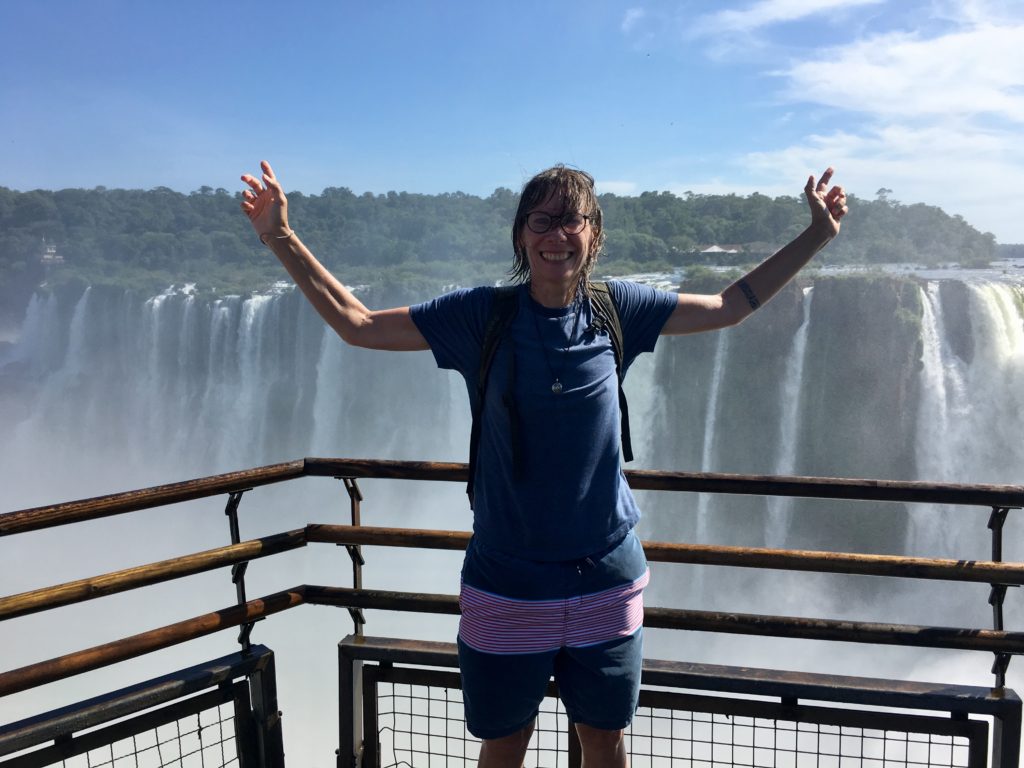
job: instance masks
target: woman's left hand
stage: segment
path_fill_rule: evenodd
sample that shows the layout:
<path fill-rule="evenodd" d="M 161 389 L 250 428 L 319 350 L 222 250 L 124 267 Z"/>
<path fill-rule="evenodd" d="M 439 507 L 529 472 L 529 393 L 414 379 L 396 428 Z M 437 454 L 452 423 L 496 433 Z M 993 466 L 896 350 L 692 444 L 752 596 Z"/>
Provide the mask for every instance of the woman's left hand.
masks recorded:
<path fill-rule="evenodd" d="M 809 177 L 804 191 L 811 210 L 812 220 L 812 227 L 819 228 L 830 237 L 834 237 L 840 230 L 841 220 L 849 211 L 845 192 L 841 186 L 828 186 L 834 172 L 832 167 L 828 167 L 823 173 L 816 185 L 814 175 Z"/>

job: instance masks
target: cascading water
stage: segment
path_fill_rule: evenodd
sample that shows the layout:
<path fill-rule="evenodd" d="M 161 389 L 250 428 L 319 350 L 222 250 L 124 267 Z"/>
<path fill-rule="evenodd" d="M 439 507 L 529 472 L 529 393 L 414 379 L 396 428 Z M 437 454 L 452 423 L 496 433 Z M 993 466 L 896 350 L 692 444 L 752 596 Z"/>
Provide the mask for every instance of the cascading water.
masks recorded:
<path fill-rule="evenodd" d="M 964 377 L 966 363 L 951 351 L 945 332 L 945 321 L 938 282 L 932 282 L 926 286 L 922 317 L 922 338 L 921 405 L 918 421 L 917 457 L 920 475 L 937 480 L 949 480 L 955 474 L 954 451 L 950 451 L 951 419 L 955 422 L 966 416 L 968 406 Z M 934 510 L 926 506 L 912 509 L 913 525 L 908 549 L 914 553 L 949 552 L 953 543 L 950 539 L 955 529 L 952 525 L 951 511 L 947 509 Z"/>
<path fill-rule="evenodd" d="M 730 335 L 722 333 L 718 335 L 712 366 L 711 385 L 708 390 L 708 400 L 705 413 L 699 471 L 714 472 L 716 426 L 718 422 L 719 404 L 719 397 L 728 354 Z M 712 498 L 710 494 L 702 493 L 697 496 L 696 523 L 696 541 L 705 541 L 708 537 L 709 517 Z M 705 591 L 705 570 L 701 569 L 696 572 L 693 587 L 698 594 Z"/>
<path fill-rule="evenodd" d="M 715 470 L 713 466 L 717 418 L 722 379 L 728 354 L 729 334 L 719 334 L 715 352 L 704 425 L 701 455 L 700 472 L 711 472 Z M 698 539 L 706 538 L 707 518 L 711 498 L 709 494 L 702 493 L 698 496 L 697 519 Z"/>
<path fill-rule="evenodd" d="M 792 349 L 786 363 L 782 389 L 780 436 L 776 463 L 773 474 L 782 476 L 795 474 L 801 395 L 811 304 L 812 288 L 805 288 L 803 292 L 803 319 L 793 339 Z M 790 499 L 783 497 L 772 497 L 767 500 L 769 512 L 765 539 L 768 547 L 784 547 L 789 523 Z"/>
<path fill-rule="evenodd" d="M 31 300 L 18 340 L 0 348 L 0 477 L 5 511 L 313 455 L 463 461 L 468 448 L 469 411 L 462 379 L 436 369 L 430 353 L 375 353 L 345 346 L 290 289 L 263 296 L 204 298 L 188 289 L 142 300 L 119 290 L 94 288 L 74 298 L 38 295 Z M 1020 484 L 1024 447 L 1024 287 L 1014 283 L 818 277 L 811 292 L 789 288 L 748 323 L 721 333 L 660 340 L 656 353 L 637 360 L 626 380 L 639 468 L 767 474 L 782 473 Z M 641 494 L 643 538 L 759 546 L 770 545 L 960 557 L 987 557 L 984 514 L 971 511 L 897 510 L 731 496 L 702 499 L 652 492 Z M 648 604 L 944 624 L 985 623 L 988 609 L 980 590 L 952 598 L 944 588 L 925 601 L 865 580 L 658 566 Z M 227 543 L 221 498 L 2 541 L 7 594 Z M 128 615 L 132 633 L 227 605 L 235 600 L 230 580 L 220 572 L 154 588 L 159 598 L 116 596 L 68 609 L 85 629 L 70 636 L 41 615 L 0 624 L 0 643 L 10 668 L 111 639 Z M 343 611 L 302 612 L 295 619 L 259 623 L 254 636 L 279 651 L 286 724 L 309 721 L 330 735 L 332 647 L 349 628 Z M 311 479 L 246 494 L 241 510 L 244 539 L 288 529 L 310 522 L 344 522 L 348 504 L 339 483 Z M 365 483 L 364 524 L 468 529 L 470 516 L 459 484 Z M 791 646 L 719 636 L 650 632 L 649 655 L 735 663 L 792 666 Z M 335 547 L 310 547 L 300 553 L 252 563 L 247 579 L 251 597 L 300 583 L 345 584 L 350 567 Z M 369 551 L 365 582 L 376 587 L 454 593 L 458 583 L 458 555 L 403 553 L 400 569 L 389 550 Z M 370 631 L 451 640 L 454 625 L 448 616 L 428 621 L 370 613 Z M 45 691 L 0 702 L 0 719 L 14 719 L 48 707 Z M 917 662 L 887 650 L 869 673 L 902 675 Z M 1010 516 L 1006 557 L 1024 560 L 1017 521 Z M 161 655 L 158 669 L 199 660 L 192 648 Z M 973 655 L 972 682 L 987 682 L 987 661 Z M 418 297 L 373 296 L 374 306 L 408 303 Z M 954 614 L 926 613 L 949 598 L 957 600 Z M 110 681 L 67 683 L 94 694 Z M 798 654 L 808 668 L 833 652 Z M 211 657 L 226 652 L 222 639 L 206 641 Z M 124 673 L 126 682 L 147 676 L 136 666 Z M 50 552 L 42 562 L 21 552 Z M 321 659 L 312 671 L 298 659 Z M 841 672 L 832 660 L 818 667 Z"/>
<path fill-rule="evenodd" d="M 933 282 L 926 285 L 922 329 L 921 405 L 915 446 L 920 476 L 937 482 L 1020 483 L 1014 476 L 1024 465 L 1024 443 L 1018 438 L 1024 418 L 1024 291 L 1020 285 L 993 282 L 977 284 L 953 284 Z M 941 511 L 938 518 L 917 512 L 909 550 L 984 557 L 989 545 L 984 531 L 956 525 L 954 511 Z"/>

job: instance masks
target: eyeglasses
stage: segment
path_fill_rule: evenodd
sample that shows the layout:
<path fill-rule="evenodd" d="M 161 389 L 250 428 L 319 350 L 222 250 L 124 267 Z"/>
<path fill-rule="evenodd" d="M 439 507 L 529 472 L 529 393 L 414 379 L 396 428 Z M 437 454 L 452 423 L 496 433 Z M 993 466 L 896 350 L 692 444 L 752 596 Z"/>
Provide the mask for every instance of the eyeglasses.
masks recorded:
<path fill-rule="evenodd" d="M 585 227 L 590 217 L 576 212 L 565 213 L 559 216 L 554 216 L 541 211 L 536 211 L 527 215 L 526 220 L 527 227 L 536 234 L 545 234 L 555 227 L 560 226 L 564 233 L 568 235 L 579 234 Z"/>

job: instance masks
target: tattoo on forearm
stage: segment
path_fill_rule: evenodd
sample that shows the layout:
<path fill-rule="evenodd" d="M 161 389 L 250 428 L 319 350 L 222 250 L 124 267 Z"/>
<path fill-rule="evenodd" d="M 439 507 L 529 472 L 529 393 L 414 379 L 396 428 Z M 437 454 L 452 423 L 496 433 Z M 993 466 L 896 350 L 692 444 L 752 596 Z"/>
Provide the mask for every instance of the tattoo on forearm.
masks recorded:
<path fill-rule="evenodd" d="M 756 310 L 760 306 L 760 302 L 753 290 L 743 279 L 738 284 L 738 286 L 746 298 L 752 310 Z"/>

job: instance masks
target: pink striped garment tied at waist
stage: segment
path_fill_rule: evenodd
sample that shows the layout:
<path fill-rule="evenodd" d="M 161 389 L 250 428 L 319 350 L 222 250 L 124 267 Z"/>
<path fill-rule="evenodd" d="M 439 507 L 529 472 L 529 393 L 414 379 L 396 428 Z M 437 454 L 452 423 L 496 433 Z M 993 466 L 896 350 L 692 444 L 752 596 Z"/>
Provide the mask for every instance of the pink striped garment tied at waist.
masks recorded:
<path fill-rule="evenodd" d="M 460 593 L 461 615 L 459 633 L 461 640 L 472 648 L 481 652 L 504 654 L 535 653 L 556 650 L 562 647 L 584 647 L 632 635 L 641 627 L 643 619 L 643 590 L 649 580 L 649 570 L 631 583 L 590 594 L 561 599 L 543 600 L 527 600 L 507 598 L 463 584 Z"/>

